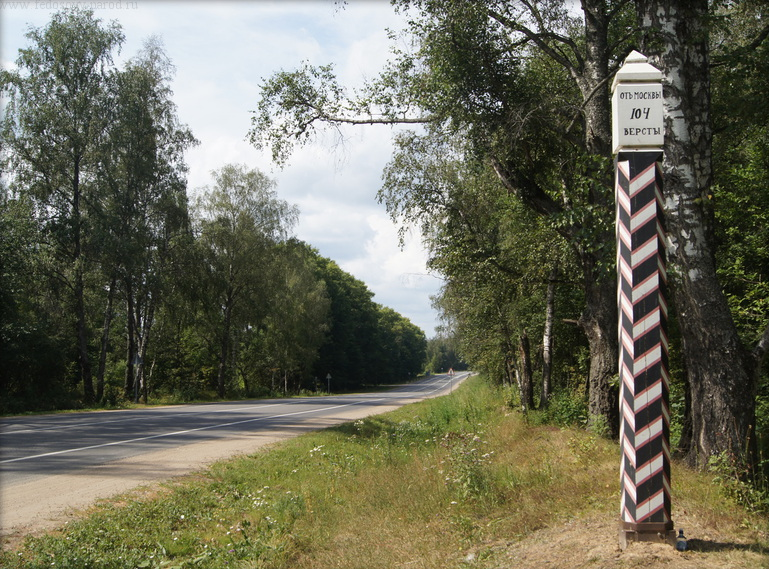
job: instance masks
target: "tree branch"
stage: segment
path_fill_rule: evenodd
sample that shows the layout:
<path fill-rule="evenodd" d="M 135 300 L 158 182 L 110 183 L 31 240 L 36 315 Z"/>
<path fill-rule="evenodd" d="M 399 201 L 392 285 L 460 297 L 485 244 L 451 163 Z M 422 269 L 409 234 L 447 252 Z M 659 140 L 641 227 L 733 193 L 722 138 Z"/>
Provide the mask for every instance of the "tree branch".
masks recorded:
<path fill-rule="evenodd" d="M 604 88 L 607 83 L 613 79 L 616 69 L 615 69 L 613 73 L 611 72 L 602 80 L 596 84 L 594 88 L 587 95 L 584 99 L 578 110 L 573 117 L 566 129 L 565 134 L 569 134 L 577 119 L 584 109 L 589 101 L 602 89 Z"/>
<path fill-rule="evenodd" d="M 497 158 L 491 157 L 491 163 L 492 167 L 503 185 L 509 193 L 517 196 L 521 199 L 530 207 L 539 213 L 546 215 L 553 215 L 561 212 L 563 208 L 540 188 L 539 185 L 531 181 L 526 181 L 516 180 Z"/>
<path fill-rule="evenodd" d="M 620 12 L 624 10 L 627 4 L 631 3 L 631 0 L 625 0 L 615 3 L 614 8 L 609 11 L 607 15 L 607 21 L 613 20 Z"/>
<path fill-rule="evenodd" d="M 761 30 L 752 42 L 744 46 L 738 48 L 733 52 L 720 57 L 714 57 L 711 66 L 714 68 L 729 64 L 728 61 L 736 57 L 739 58 L 756 50 L 769 36 L 769 24 L 766 24 Z"/>
<path fill-rule="evenodd" d="M 527 27 L 509 18 L 494 10 L 489 9 L 488 13 L 490 17 L 509 29 L 522 33 L 532 42 L 550 57 L 572 73 L 578 74 L 582 66 L 582 60 L 577 47 L 570 39 L 555 33 L 538 34 Z M 564 55 L 554 48 L 544 40 L 545 36 L 554 39 L 570 47 L 578 62 L 577 66 L 573 65 L 571 61 Z"/>
<path fill-rule="evenodd" d="M 322 115 L 316 118 L 322 122 L 327 122 L 333 124 L 368 125 L 380 124 L 387 125 L 410 124 L 425 124 L 437 121 L 439 119 L 435 116 L 417 117 L 381 117 L 355 118 L 338 116 Z"/>

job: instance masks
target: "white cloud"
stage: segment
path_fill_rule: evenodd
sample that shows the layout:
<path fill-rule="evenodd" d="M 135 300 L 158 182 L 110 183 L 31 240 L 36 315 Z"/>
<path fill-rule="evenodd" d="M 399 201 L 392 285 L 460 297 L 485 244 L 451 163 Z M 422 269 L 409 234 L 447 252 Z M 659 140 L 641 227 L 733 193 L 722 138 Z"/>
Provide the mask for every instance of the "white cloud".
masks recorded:
<path fill-rule="evenodd" d="M 373 233 L 364 245 L 364 254 L 340 265 L 345 270 L 365 282 L 376 295 L 375 300 L 381 304 L 391 307 L 400 307 L 399 311 L 423 329 L 428 336 L 432 334 L 435 324 L 433 312 L 430 307 L 430 296 L 436 293 L 441 281 L 434 275 L 428 273 L 426 269 L 426 254 L 421 243 L 421 236 L 413 230 L 407 234 L 402 249 L 398 245 L 398 228 L 384 213 L 371 213 L 366 218 L 366 222 Z"/>

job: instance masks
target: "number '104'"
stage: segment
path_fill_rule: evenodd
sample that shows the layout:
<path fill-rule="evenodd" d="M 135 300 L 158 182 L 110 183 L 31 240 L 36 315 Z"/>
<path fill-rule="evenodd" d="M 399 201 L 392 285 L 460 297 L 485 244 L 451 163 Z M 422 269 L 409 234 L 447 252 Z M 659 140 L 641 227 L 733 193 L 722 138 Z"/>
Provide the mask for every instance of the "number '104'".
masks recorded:
<path fill-rule="evenodd" d="M 648 119 L 650 114 L 650 108 L 631 108 L 631 120 L 642 119 Z"/>

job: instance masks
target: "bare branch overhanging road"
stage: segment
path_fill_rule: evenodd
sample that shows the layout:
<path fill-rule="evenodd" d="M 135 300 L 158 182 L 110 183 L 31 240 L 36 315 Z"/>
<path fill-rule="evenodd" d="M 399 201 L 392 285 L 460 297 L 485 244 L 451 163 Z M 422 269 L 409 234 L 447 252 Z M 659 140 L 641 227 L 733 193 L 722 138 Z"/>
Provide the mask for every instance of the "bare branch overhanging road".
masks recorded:
<path fill-rule="evenodd" d="M 467 377 L 466 372 L 452 376 L 440 375 L 380 393 L 285 399 L 229 402 L 133 410 L 49 415 L 3 419 L 0 423 L 0 536 L 12 536 L 54 526 L 65 521 L 67 510 L 86 507 L 94 501 L 149 483 L 188 473 L 216 460 L 253 451 L 266 444 L 305 432 L 384 412 L 406 404 L 447 393 Z"/>

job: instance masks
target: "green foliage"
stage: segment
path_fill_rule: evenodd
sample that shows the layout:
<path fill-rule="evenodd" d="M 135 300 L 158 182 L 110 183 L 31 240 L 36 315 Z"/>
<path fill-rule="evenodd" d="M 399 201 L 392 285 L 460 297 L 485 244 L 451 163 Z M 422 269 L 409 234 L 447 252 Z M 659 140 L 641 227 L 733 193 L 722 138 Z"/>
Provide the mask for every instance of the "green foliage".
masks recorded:
<path fill-rule="evenodd" d="M 58 327 L 62 324 L 68 326 L 72 324 L 69 318 L 58 318 L 47 310 L 42 274 L 45 261 L 45 252 L 35 248 L 40 236 L 31 201 L 24 198 L 15 199 L 3 194 L 0 198 L 0 369 L 0 413 L 23 412 L 29 400 L 35 400 L 44 409 L 56 409 L 59 400 L 76 404 L 78 397 L 67 383 L 68 347 Z"/>
<path fill-rule="evenodd" d="M 747 140 L 737 148 L 729 149 L 728 164 L 719 176 L 724 182 L 714 189 L 717 202 L 716 214 L 722 243 L 719 253 L 719 276 L 723 283 L 736 321 L 745 341 L 750 344 L 754 343 L 769 323 L 766 316 L 769 312 L 769 236 L 766 228 L 769 223 L 769 199 L 765 190 L 769 174 L 769 124 L 767 127 L 742 130 Z"/>
<path fill-rule="evenodd" d="M 761 514 L 769 513 L 769 489 L 766 480 L 763 476 L 757 476 L 745 468 L 746 462 L 743 458 L 739 460 L 727 453 L 720 453 L 710 457 L 707 466 L 713 477 L 713 483 L 719 487 L 727 496 L 749 511 Z"/>
<path fill-rule="evenodd" d="M 224 397 L 228 384 L 232 382 L 231 355 L 233 351 L 233 334 L 239 330 L 262 329 L 265 325 L 265 307 L 269 299 L 277 299 L 277 292 L 286 286 L 286 282 L 270 282 L 271 270 L 279 265 L 273 263 L 274 248 L 287 234 L 298 214 L 296 208 L 277 198 L 274 182 L 257 170 L 251 170 L 242 165 L 227 165 L 212 173 L 216 184 L 199 199 L 198 208 L 200 213 L 197 244 L 202 262 L 199 284 L 210 302 L 203 305 L 209 330 L 209 343 L 218 347 L 218 368 L 217 387 L 220 397 Z"/>
<path fill-rule="evenodd" d="M 331 259 L 317 258 L 317 273 L 319 278 L 324 281 L 330 300 L 330 319 L 328 335 L 324 344 L 320 346 L 319 357 L 314 368 L 315 374 L 323 384 L 328 374 L 332 376 L 333 390 L 344 390 L 360 383 L 369 373 L 374 371 L 372 362 L 368 356 L 376 351 L 374 343 L 377 317 L 373 294 L 363 283 L 344 271 Z"/>
<path fill-rule="evenodd" d="M 469 432 L 461 433 L 449 432 L 442 437 L 440 443 L 448 451 L 445 463 L 445 482 L 451 489 L 458 499 L 467 500 L 488 496 L 491 484 L 489 477 L 488 465 L 491 461 L 493 451 L 484 451 L 488 444 L 477 432 Z"/>
<path fill-rule="evenodd" d="M 458 344 L 455 337 L 445 338 L 439 335 L 427 341 L 427 354 L 425 367 L 428 373 L 434 373 L 438 374 L 447 372 L 451 369 L 458 371 L 467 369 L 467 364 L 463 362 L 458 352 Z"/>
<path fill-rule="evenodd" d="M 252 119 L 251 142 L 260 150 L 270 148 L 274 162 L 282 165 L 286 163 L 293 149 L 293 145 L 306 143 L 313 135 L 313 123 L 323 117 L 331 118 L 339 113 L 343 107 L 344 91 L 335 78 L 332 65 L 314 67 L 305 62 L 299 71 L 277 73 L 262 85 L 262 96 L 256 114 Z"/>
<path fill-rule="evenodd" d="M 302 386 L 310 387 L 308 379 L 318 358 L 320 348 L 326 339 L 329 325 L 330 300 L 324 282 L 318 278 L 315 269 L 317 254 L 305 244 L 294 240 L 290 240 L 279 248 L 271 271 L 274 279 L 274 294 L 267 303 L 268 309 L 262 330 L 263 357 L 271 362 L 271 366 L 279 371 L 287 382 L 290 374 L 296 383 L 294 389 L 298 391 Z M 243 365 L 240 370 L 244 377 L 248 373 L 249 365 Z"/>
<path fill-rule="evenodd" d="M 583 392 L 579 391 L 571 392 L 567 390 L 558 390 L 550 398 L 546 407 L 529 413 L 526 417 L 531 424 L 547 424 L 556 425 L 562 427 L 585 427 L 588 422 L 588 409 L 586 399 Z"/>
<path fill-rule="evenodd" d="M 394 383 L 402 381 L 408 381 L 423 371 L 426 354 L 427 343 L 424 332 L 412 323 L 391 309 L 379 306 L 377 353 L 376 355 L 378 372 L 375 376 L 383 383 Z"/>
<path fill-rule="evenodd" d="M 101 245 L 92 233 L 103 189 L 95 178 L 104 146 L 104 134 L 110 127 L 111 103 L 108 68 L 111 63 L 112 53 L 124 40 L 118 25 L 103 26 L 91 11 L 74 8 L 55 14 L 46 28 L 30 30 L 27 34 L 32 46 L 19 52 L 16 70 L 0 75 L 0 89 L 8 98 L 0 132 L 4 149 L 2 171 L 12 173 L 10 183 L 12 190 L 32 200 L 39 217 L 42 239 L 51 244 L 49 275 L 69 291 L 70 309 L 74 311 L 75 325 L 71 342 L 77 357 L 77 375 L 83 386 L 83 399 L 89 403 L 94 400 L 93 377 L 88 343 L 90 332 L 86 289 L 94 273 L 94 254 Z"/>
<path fill-rule="evenodd" d="M 426 342 L 424 332 L 402 316 L 390 309 L 373 302 L 373 294 L 365 284 L 342 270 L 333 260 L 317 257 L 317 275 L 325 283 L 330 302 L 330 319 L 327 336 L 319 351 L 319 356 L 312 370 L 320 385 L 327 385 L 326 377 L 330 374 L 332 391 L 357 390 L 367 384 L 390 384 L 413 378 L 423 370 L 425 360 Z"/>
<path fill-rule="evenodd" d="M 404 137 L 401 143 L 409 145 L 398 152 L 386 171 L 384 188 L 380 194 L 394 215 L 425 219 L 431 255 L 430 266 L 448 277 L 448 282 L 435 302 L 451 325 L 457 352 L 476 369 L 508 383 L 514 382 L 515 366 L 519 364 L 518 337 L 525 331 L 531 337 L 540 337 L 543 331 L 545 294 L 553 267 L 559 267 L 559 275 L 570 276 L 575 272 L 573 260 L 556 232 L 536 218 L 532 219 L 526 208 L 502 190 L 489 169 L 451 157 L 451 152 L 439 152 L 436 138 Z M 565 343 L 560 350 L 556 350 L 556 370 L 562 369 L 571 353 Z M 558 296 L 580 297 L 571 289 L 560 285 Z M 558 332 L 565 333 L 564 326 L 558 323 Z"/>

